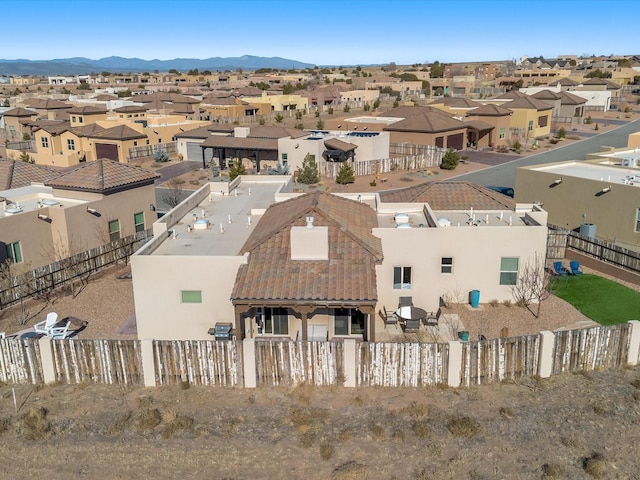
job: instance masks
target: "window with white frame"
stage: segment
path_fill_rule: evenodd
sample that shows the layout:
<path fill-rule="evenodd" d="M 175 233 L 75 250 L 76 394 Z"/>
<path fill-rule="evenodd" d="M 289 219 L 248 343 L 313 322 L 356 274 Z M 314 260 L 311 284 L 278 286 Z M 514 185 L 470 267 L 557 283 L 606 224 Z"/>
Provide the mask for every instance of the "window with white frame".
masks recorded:
<path fill-rule="evenodd" d="M 412 275 L 412 268 L 407 266 L 402 266 L 400 267 L 394 267 L 393 276 L 393 289 L 411 289 Z"/>
<path fill-rule="evenodd" d="M 22 263 L 23 259 L 21 251 L 20 242 L 14 242 L 6 245 L 6 250 L 7 258 L 11 259 L 15 263 Z"/>
<path fill-rule="evenodd" d="M 453 273 L 453 258 L 451 257 L 442 257 L 441 260 L 441 273 L 445 274 L 449 274 Z"/>
<path fill-rule="evenodd" d="M 67 139 L 67 146 L 68 150 L 74 151 L 75 149 L 75 143 L 74 139 Z"/>
<path fill-rule="evenodd" d="M 502 257 L 500 265 L 500 285 L 516 285 L 518 276 L 518 269 L 519 259 L 516 257 Z"/>
<path fill-rule="evenodd" d="M 120 239 L 120 229 L 119 220 L 108 221 L 108 225 L 110 241 L 112 242 Z"/>
<path fill-rule="evenodd" d="M 49 141 L 48 137 L 43 136 L 42 138 L 41 136 L 41 144 L 43 148 L 48 148 L 49 146 Z"/>
<path fill-rule="evenodd" d="M 144 222 L 144 214 L 143 212 L 139 212 L 134 214 L 134 224 L 135 232 L 139 232 L 144 231 L 145 227 Z"/>
<path fill-rule="evenodd" d="M 334 311 L 334 335 L 337 336 L 360 335 L 364 335 L 365 331 L 365 318 L 364 313 L 357 309 L 345 308 L 336 308 Z"/>
<path fill-rule="evenodd" d="M 528 130 L 529 132 L 533 130 L 533 120 L 532 120 L 528 122 Z"/>
<path fill-rule="evenodd" d="M 288 335 L 289 329 L 289 318 L 287 308 L 275 307 L 259 307 L 256 312 L 256 320 L 258 332 L 259 335 Z"/>

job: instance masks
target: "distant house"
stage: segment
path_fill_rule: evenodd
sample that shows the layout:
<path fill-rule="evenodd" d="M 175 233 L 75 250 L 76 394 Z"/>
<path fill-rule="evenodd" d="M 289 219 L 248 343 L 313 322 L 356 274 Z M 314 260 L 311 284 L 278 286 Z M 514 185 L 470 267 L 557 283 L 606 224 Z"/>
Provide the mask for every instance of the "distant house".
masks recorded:
<path fill-rule="evenodd" d="M 149 228 L 156 218 L 149 206 L 155 203 L 154 180 L 160 176 L 153 172 L 107 160 L 102 159 L 69 169 L 55 169 L 18 161 L 0 160 L 0 262 L 8 258 L 27 269 L 47 264 L 65 257 Z"/>

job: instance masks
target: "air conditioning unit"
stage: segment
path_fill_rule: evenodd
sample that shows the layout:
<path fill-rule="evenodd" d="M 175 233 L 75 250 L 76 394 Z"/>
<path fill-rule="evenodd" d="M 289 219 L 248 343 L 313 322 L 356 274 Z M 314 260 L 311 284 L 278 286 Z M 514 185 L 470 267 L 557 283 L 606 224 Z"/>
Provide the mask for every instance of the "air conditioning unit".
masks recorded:
<path fill-rule="evenodd" d="M 637 166 L 637 158 L 633 157 L 635 158 L 623 158 L 622 161 L 622 165 L 623 167 L 627 167 L 636 168 Z"/>

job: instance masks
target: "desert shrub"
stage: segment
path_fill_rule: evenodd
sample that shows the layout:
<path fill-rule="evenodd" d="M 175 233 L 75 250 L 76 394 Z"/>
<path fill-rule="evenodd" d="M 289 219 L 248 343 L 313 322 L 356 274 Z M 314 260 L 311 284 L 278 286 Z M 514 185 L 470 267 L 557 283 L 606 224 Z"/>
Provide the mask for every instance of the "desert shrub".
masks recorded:
<path fill-rule="evenodd" d="M 413 400 L 408 406 L 403 409 L 403 413 L 407 414 L 414 418 L 421 419 L 425 417 L 429 414 L 430 410 L 429 404 L 425 403 L 419 403 Z"/>
<path fill-rule="evenodd" d="M 375 180 L 373 182 L 372 180 L 369 184 L 370 186 L 375 187 L 377 184 Z"/>
<path fill-rule="evenodd" d="M 442 159 L 440 167 L 445 170 L 454 170 L 458 166 L 460 157 L 455 149 L 449 149 L 444 155 Z"/>
<path fill-rule="evenodd" d="M 506 307 L 511 307 L 512 305 L 512 304 L 511 300 L 507 299 L 502 302 L 502 304 Z"/>
<path fill-rule="evenodd" d="M 499 306 L 499 301 L 496 299 L 492 299 L 488 302 L 490 306 L 495 307 Z"/>
<path fill-rule="evenodd" d="M 363 480 L 369 478 L 369 472 L 368 468 L 364 465 L 353 461 L 349 461 L 335 468 L 332 472 L 330 478 L 333 480 Z"/>
<path fill-rule="evenodd" d="M 173 411 L 168 414 L 163 415 L 163 420 L 165 421 L 166 425 L 162 432 L 162 438 L 170 438 L 176 435 L 176 434 L 190 430 L 192 427 L 194 422 L 193 418 L 184 415 L 176 414 Z"/>
<path fill-rule="evenodd" d="M 143 409 L 138 415 L 136 423 L 136 432 L 141 434 L 150 433 L 162 422 L 162 416 L 160 412 L 157 408 L 149 408 L 147 409 Z"/>
<path fill-rule="evenodd" d="M 169 161 L 169 156 L 166 151 L 165 151 L 161 149 L 153 153 L 152 157 L 155 162 L 161 163 L 165 163 Z"/>
<path fill-rule="evenodd" d="M 565 138 L 566 136 L 566 131 L 563 126 L 558 131 L 556 135 L 557 138 Z"/>
<path fill-rule="evenodd" d="M 242 160 L 238 159 L 237 160 L 233 162 L 229 169 L 229 180 L 232 181 L 236 178 L 241 175 L 246 175 L 246 169 L 243 164 Z"/>
<path fill-rule="evenodd" d="M 502 418 L 509 419 L 513 416 L 513 414 L 512 410 L 508 407 L 501 407 L 499 410 L 499 412 Z"/>
<path fill-rule="evenodd" d="M 42 440 L 51 435 L 51 424 L 47 417 L 48 413 L 47 409 L 43 407 L 31 409 L 20 418 L 17 423 L 17 433 L 25 438 L 25 439 L 33 441 Z"/>
<path fill-rule="evenodd" d="M 304 448 L 311 448 L 314 444 L 316 440 L 316 432 L 309 430 L 307 430 L 300 435 L 300 445 Z"/>
<path fill-rule="evenodd" d="M 447 428 L 453 435 L 457 437 L 472 438 L 480 431 L 480 424 L 475 420 L 467 416 L 460 416 L 451 418 L 447 424 Z"/>
<path fill-rule="evenodd" d="M 629 113 L 630 111 L 629 107 L 628 106 L 624 108 L 624 113 Z"/>
<path fill-rule="evenodd" d="M 584 123 L 587 124 L 592 124 L 593 120 L 592 120 L 591 116 L 587 116 L 584 120 Z"/>
<path fill-rule="evenodd" d="M 581 448 L 579 441 L 572 436 L 568 436 L 570 437 L 561 437 L 560 441 L 565 447 L 570 448 L 575 448 L 573 449 Z"/>
<path fill-rule="evenodd" d="M 282 114 L 278 113 L 274 118 L 277 123 L 281 123 L 282 122 L 284 118 Z"/>
<path fill-rule="evenodd" d="M 375 437 L 379 438 L 383 437 L 385 434 L 385 428 L 381 425 L 378 423 L 373 422 L 368 425 L 369 432 L 370 431 Z"/>
<path fill-rule="evenodd" d="M 542 469 L 543 473 L 543 479 L 564 478 L 565 474 L 565 469 L 563 465 L 555 463 L 549 463 L 543 465 Z"/>
<path fill-rule="evenodd" d="M 550 139 L 549 142 L 554 145 L 558 143 L 559 143 L 559 139 Z"/>
<path fill-rule="evenodd" d="M 513 149 L 517 152 L 521 151 L 522 150 L 522 146 L 519 141 L 516 140 L 513 145 Z"/>
<path fill-rule="evenodd" d="M 637 380 L 632 381 L 631 384 L 634 388 L 639 389 L 640 389 L 640 379 L 635 379 Z"/>
<path fill-rule="evenodd" d="M 416 437 L 420 439 L 424 439 L 428 438 L 431 432 L 426 420 L 413 421 L 411 428 L 413 433 Z"/>
<path fill-rule="evenodd" d="M 598 453 L 594 453 L 591 457 L 586 458 L 583 463 L 584 470 L 587 474 L 597 478 L 603 477 L 608 471 L 610 465 L 606 460 L 602 454 Z"/>
<path fill-rule="evenodd" d="M 116 419 L 107 429 L 107 434 L 112 435 L 117 435 L 123 433 L 131 424 L 133 420 L 133 412 L 130 411 L 123 414 L 119 415 Z"/>
<path fill-rule="evenodd" d="M 323 442 L 320 446 L 320 457 L 324 460 L 329 460 L 333 455 L 335 451 L 335 449 L 333 445 L 329 443 Z"/>

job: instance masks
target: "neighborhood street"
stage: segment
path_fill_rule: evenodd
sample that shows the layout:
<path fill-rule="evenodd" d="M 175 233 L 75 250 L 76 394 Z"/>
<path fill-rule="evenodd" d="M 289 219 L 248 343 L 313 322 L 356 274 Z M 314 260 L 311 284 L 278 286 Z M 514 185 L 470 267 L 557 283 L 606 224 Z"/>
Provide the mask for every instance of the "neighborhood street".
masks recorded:
<path fill-rule="evenodd" d="M 481 170 L 451 178 L 457 180 L 466 180 L 484 186 L 492 185 L 513 187 L 515 183 L 516 168 L 521 167 L 570 160 L 584 160 L 586 155 L 599 151 L 601 146 L 609 146 L 617 148 L 626 147 L 629 134 L 640 131 L 640 119 L 639 119 L 609 131 L 584 140 L 553 149 L 553 150 L 524 157 L 510 156 L 511 160 L 504 161 L 505 155 L 483 152 L 465 152 L 465 155 L 469 155 L 469 160 L 491 164 L 501 160 L 500 164 Z"/>

